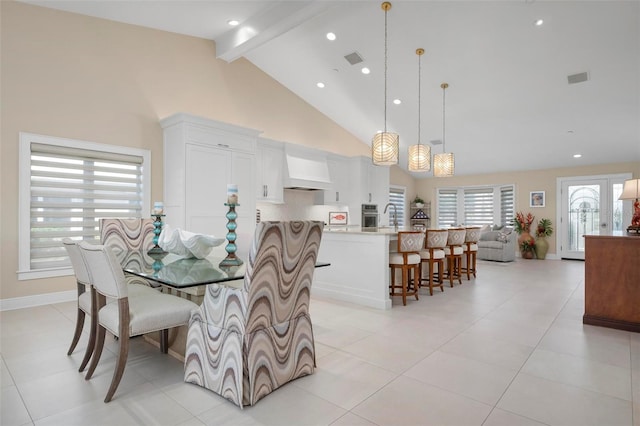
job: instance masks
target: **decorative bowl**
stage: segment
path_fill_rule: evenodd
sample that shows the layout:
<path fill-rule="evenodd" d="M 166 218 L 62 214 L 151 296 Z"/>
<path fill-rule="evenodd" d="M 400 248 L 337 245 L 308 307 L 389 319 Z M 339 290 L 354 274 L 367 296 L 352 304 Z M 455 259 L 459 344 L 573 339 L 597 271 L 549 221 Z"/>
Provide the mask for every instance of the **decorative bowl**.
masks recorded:
<path fill-rule="evenodd" d="M 158 240 L 158 245 L 167 252 L 179 255 L 188 258 L 192 258 L 203 259 L 210 253 L 213 248 L 222 244 L 226 240 L 223 238 L 217 238 L 214 236 L 190 232 L 177 228 L 172 230 L 169 225 L 165 224 Z"/>

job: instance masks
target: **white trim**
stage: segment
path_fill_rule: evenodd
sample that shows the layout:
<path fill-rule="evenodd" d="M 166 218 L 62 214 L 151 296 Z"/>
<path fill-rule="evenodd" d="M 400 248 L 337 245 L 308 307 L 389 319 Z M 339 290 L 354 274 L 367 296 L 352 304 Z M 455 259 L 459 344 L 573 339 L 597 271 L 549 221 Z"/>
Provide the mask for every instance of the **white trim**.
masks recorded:
<path fill-rule="evenodd" d="M 57 303 L 73 301 L 77 299 L 77 290 L 70 290 L 68 291 L 51 293 L 6 299 L 0 299 L 0 312 L 5 311 L 47 305 Z"/>
<path fill-rule="evenodd" d="M 53 268 L 37 270 L 27 270 L 25 271 L 21 270 L 17 271 L 18 279 L 19 281 L 26 280 L 47 278 L 74 275 L 74 272 L 72 268 L 64 267 L 66 268 Z"/>

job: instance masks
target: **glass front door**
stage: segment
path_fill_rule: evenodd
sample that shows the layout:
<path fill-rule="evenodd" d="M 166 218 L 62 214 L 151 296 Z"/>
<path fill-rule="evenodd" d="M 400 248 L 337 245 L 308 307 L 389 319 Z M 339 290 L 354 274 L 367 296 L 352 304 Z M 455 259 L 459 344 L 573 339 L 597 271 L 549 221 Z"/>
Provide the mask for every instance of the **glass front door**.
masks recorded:
<path fill-rule="evenodd" d="M 622 234 L 624 227 L 623 201 L 617 200 L 622 190 L 624 177 L 617 176 L 601 177 L 590 179 L 571 178 L 561 179 L 561 219 L 558 231 L 560 236 L 560 257 L 567 259 L 584 259 L 585 235 Z"/>

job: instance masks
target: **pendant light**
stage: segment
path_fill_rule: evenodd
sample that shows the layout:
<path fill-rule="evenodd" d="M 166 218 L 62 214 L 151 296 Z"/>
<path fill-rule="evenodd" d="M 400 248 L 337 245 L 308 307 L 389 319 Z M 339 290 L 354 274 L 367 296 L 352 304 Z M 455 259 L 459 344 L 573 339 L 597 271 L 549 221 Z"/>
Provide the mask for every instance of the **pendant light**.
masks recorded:
<path fill-rule="evenodd" d="M 424 53 L 424 49 L 419 48 L 415 51 L 418 56 L 418 144 L 410 146 L 408 152 L 408 167 L 409 171 L 418 172 L 427 172 L 431 170 L 431 151 L 429 146 L 422 145 L 420 141 L 421 129 L 420 122 L 421 124 L 421 58 Z"/>
<path fill-rule="evenodd" d="M 445 90 L 450 86 L 446 83 L 442 83 L 440 87 L 443 89 L 443 136 L 442 141 L 443 149 L 443 153 L 434 155 L 434 176 L 438 177 L 442 177 L 453 176 L 454 172 L 454 153 L 446 153 L 445 142 Z"/>
<path fill-rule="evenodd" d="M 394 165 L 398 163 L 399 134 L 395 133 L 387 132 L 387 125 L 386 121 L 387 109 L 387 13 L 391 6 L 391 2 L 383 2 L 381 6 L 385 13 L 385 31 L 384 38 L 385 42 L 384 65 L 384 131 L 376 134 L 372 140 L 372 160 L 375 165 Z"/>

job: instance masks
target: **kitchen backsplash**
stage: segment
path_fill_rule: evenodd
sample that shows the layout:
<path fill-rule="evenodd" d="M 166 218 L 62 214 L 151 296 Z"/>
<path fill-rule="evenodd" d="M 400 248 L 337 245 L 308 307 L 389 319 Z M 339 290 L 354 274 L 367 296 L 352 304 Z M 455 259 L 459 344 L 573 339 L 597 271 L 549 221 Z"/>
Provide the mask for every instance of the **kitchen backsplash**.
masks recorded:
<path fill-rule="evenodd" d="M 314 205 L 315 195 L 315 191 L 293 190 L 284 190 L 284 204 L 276 204 L 257 202 L 256 207 L 260 212 L 260 220 L 265 221 L 311 220 L 316 220 L 328 223 L 329 212 L 342 211 L 348 211 L 348 206 L 324 205 Z M 349 223 L 353 222 L 349 216 Z"/>

